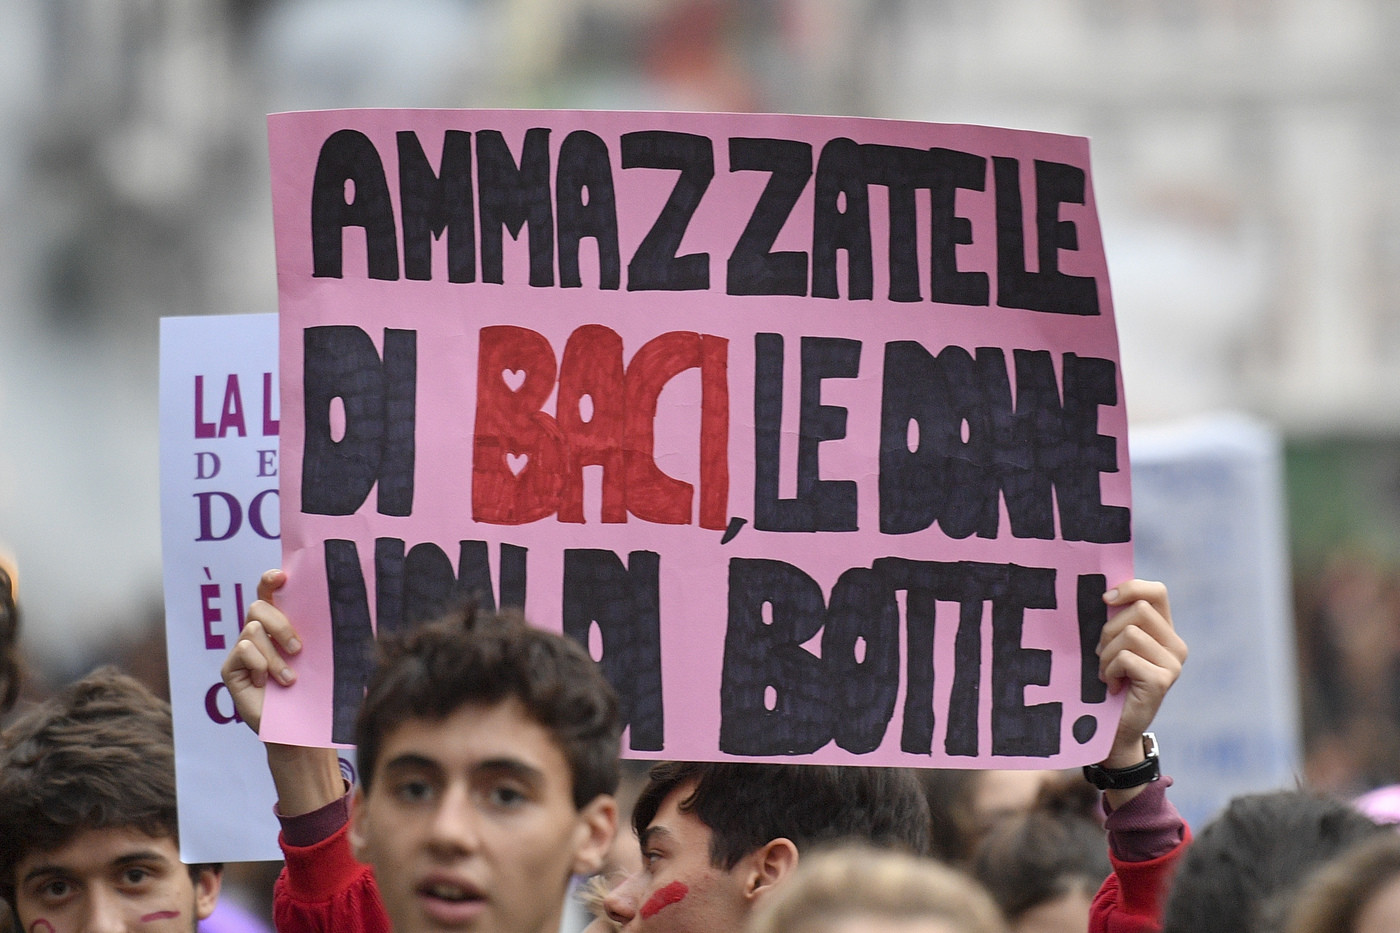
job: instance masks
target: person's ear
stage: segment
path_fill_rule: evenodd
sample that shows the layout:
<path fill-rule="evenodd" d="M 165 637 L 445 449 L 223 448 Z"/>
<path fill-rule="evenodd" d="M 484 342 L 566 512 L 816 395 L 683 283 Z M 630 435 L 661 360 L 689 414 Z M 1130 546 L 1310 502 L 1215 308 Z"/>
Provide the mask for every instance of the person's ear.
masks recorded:
<path fill-rule="evenodd" d="M 593 874 L 600 870 L 612 845 L 618 827 L 618 807 L 614 796 L 600 793 L 580 810 L 572 841 L 574 854 L 573 873 L 579 875 Z"/>
<path fill-rule="evenodd" d="M 222 866 L 207 865 L 198 868 L 194 879 L 196 916 L 198 920 L 205 920 L 214 912 L 221 890 Z"/>
<path fill-rule="evenodd" d="M 773 886 L 785 879 L 796 869 L 799 859 L 799 853 L 795 843 L 783 836 L 770 841 L 756 850 L 748 857 L 749 869 L 744 890 L 745 897 L 752 901 L 771 891 Z"/>
<path fill-rule="evenodd" d="M 363 862 L 367 861 L 366 849 L 367 845 L 365 828 L 364 824 L 367 818 L 365 811 L 364 790 L 357 784 L 353 791 L 350 803 L 350 815 L 348 829 L 348 839 L 351 845 L 354 857 L 359 861 Z"/>

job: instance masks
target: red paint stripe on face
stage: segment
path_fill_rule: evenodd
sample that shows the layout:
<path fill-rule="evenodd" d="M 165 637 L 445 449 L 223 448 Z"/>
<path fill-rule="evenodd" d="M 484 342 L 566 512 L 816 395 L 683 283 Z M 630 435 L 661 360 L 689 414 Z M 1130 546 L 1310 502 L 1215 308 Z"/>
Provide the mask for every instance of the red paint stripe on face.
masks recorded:
<path fill-rule="evenodd" d="M 140 917 L 140 921 L 144 923 L 160 920 L 176 918 L 180 916 L 180 911 L 160 911 Z"/>
<path fill-rule="evenodd" d="M 54 933 L 54 928 L 50 922 L 45 919 L 41 918 L 35 920 L 30 929 L 30 933 Z"/>
<path fill-rule="evenodd" d="M 642 907 L 640 913 L 643 919 L 651 917 L 663 909 L 684 899 L 688 893 L 688 887 L 682 882 L 674 881 L 659 889 Z"/>

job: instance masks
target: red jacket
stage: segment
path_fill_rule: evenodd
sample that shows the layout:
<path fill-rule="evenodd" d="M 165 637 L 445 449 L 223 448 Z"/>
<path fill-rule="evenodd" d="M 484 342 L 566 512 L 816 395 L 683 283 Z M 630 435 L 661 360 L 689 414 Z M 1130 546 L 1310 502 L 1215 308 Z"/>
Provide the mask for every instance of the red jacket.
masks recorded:
<path fill-rule="evenodd" d="M 1189 828 L 1164 793 L 1173 782 L 1164 775 L 1115 812 L 1104 800 L 1112 873 L 1105 881 L 1091 904 L 1089 933 L 1159 933 L 1172 876 L 1191 839 Z"/>
<path fill-rule="evenodd" d="M 275 883 L 273 913 L 277 933 L 390 933 L 391 927 L 370 868 L 354 859 L 348 839 L 348 823 L 323 840 L 308 846 L 294 846 L 287 843 L 284 834 L 278 838 L 285 857 L 285 866 Z"/>
<path fill-rule="evenodd" d="M 1183 823 L 1183 838 L 1175 847 L 1162 856 L 1146 861 L 1124 861 L 1109 853 L 1114 872 L 1104 882 L 1091 904 L 1089 933 L 1160 933 L 1166 900 L 1174 870 L 1190 842 L 1190 829 Z"/>

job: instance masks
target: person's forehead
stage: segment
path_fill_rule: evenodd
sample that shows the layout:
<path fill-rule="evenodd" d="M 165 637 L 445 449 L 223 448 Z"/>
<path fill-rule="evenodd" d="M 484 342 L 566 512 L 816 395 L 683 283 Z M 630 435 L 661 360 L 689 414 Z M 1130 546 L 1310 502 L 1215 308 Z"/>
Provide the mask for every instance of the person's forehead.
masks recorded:
<path fill-rule="evenodd" d="M 136 826 L 112 826 L 83 829 L 54 849 L 28 851 L 16 866 L 16 879 L 22 882 L 27 875 L 43 870 L 59 870 L 79 873 L 97 871 L 134 859 L 154 859 L 180 865 L 178 845 L 172 836 L 152 836 Z"/>
<path fill-rule="evenodd" d="M 677 845 L 701 845 L 708 851 L 712 830 L 692 811 L 682 809 L 682 805 L 691 797 L 699 781 L 691 780 L 676 786 L 663 798 L 654 815 L 643 832 L 642 843 L 655 839 L 665 838 Z"/>
<path fill-rule="evenodd" d="M 496 703 L 470 703 L 460 706 L 441 719 L 412 718 L 404 721 L 387 730 L 376 768 L 383 768 L 405 756 L 431 763 L 447 771 L 477 768 L 488 763 L 515 763 L 539 772 L 546 780 L 563 782 L 567 788 L 572 784 L 571 770 L 563 749 L 551 731 L 535 719 L 518 699 L 510 697 Z"/>

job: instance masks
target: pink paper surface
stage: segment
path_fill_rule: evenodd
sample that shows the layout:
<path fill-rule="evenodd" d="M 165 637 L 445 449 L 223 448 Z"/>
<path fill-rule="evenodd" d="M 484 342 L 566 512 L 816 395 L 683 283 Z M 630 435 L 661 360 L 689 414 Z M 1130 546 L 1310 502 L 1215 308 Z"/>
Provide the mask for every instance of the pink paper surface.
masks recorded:
<path fill-rule="evenodd" d="M 1037 477 L 1056 470 L 1055 503 L 1075 494 L 1124 522 L 1130 501 L 1126 420 L 1111 297 L 1089 172 L 1087 139 L 982 127 L 798 116 L 591 112 L 370 110 L 277 114 L 269 119 L 280 309 L 282 542 L 290 582 L 279 600 L 305 637 L 297 686 L 269 695 L 264 740 L 332 745 L 335 669 L 325 541 L 353 543 L 370 618 L 376 613 L 376 538 L 439 546 L 456 571 L 461 541 L 484 542 L 496 587 L 506 548 L 525 548 L 525 614 L 536 626 L 563 629 L 567 552 L 611 552 L 635 573 L 655 553 L 660 654 L 660 743 L 623 740 L 625 756 L 680 759 L 768 758 L 797 761 L 961 767 L 1066 767 L 1104 757 L 1120 702 L 1085 689 L 1078 603 L 1081 574 L 1114 583 L 1131 576 L 1132 542 L 1065 540 L 1060 507 L 1049 539 L 1013 535 L 1004 497 L 994 531 L 945 533 L 943 517 L 977 494 L 993 463 L 1033 463 Z M 380 514 L 377 486 L 349 515 L 306 512 L 302 495 L 309 419 L 304 366 L 308 328 L 358 327 L 381 355 L 390 331 L 412 346 L 412 495 L 408 514 Z M 757 367 L 777 340 L 781 339 L 781 402 L 776 498 L 810 504 L 811 491 L 798 488 L 804 337 L 816 348 L 853 354 L 857 374 L 814 358 L 807 411 L 822 436 L 808 480 L 854 483 L 855 510 L 819 503 L 810 519 L 823 527 L 854 517 L 855 531 L 761 529 L 755 439 Z M 924 421 L 905 431 L 904 453 L 935 443 L 933 423 L 952 405 L 970 405 L 946 454 L 913 474 L 913 485 L 943 483 L 950 492 L 929 526 L 903 534 L 881 533 L 881 410 L 899 392 L 924 402 Z M 799 646 L 772 640 L 787 621 L 758 622 L 757 668 L 740 677 L 725 651 L 739 642 L 730 574 L 762 560 L 784 562 L 825 603 L 847 570 L 860 608 L 814 616 Z M 707 254 L 708 288 L 636 288 L 632 263 L 684 174 L 635 149 L 640 134 L 711 153 L 714 170 L 670 255 Z M 427 279 L 410 279 L 399 150 L 419 146 L 429 168 L 472 194 L 471 281 L 449 281 L 450 228 L 433 240 Z M 486 282 L 484 206 L 501 186 L 482 164 L 503 144 L 517 165 L 529 145 L 547 154 L 548 250 L 532 286 L 529 246 L 540 216 L 502 235 L 501 283 Z M 1013 414 L 986 386 L 994 348 L 1002 351 L 1001 378 L 1018 406 L 1017 350 L 1048 356 L 1058 393 L 1053 418 L 1077 424 L 1081 442 L 1068 454 L 1005 441 L 987 455 L 982 442 Z M 782 229 L 758 250 L 803 256 L 802 294 L 732 294 L 729 265 L 781 161 L 801 194 L 775 214 Z M 582 523 L 554 514 L 507 525 L 501 499 L 473 503 L 474 462 L 508 487 L 546 469 L 557 448 L 563 476 L 582 477 Z M 633 448 L 621 454 L 693 487 L 687 524 L 644 520 L 645 493 L 623 493 L 624 466 L 566 466 L 592 428 Z M 1097 314 L 1004 307 L 999 261 L 1041 274 L 1043 231 L 1059 238 L 1048 254 L 1062 277 L 1086 280 Z M 556 369 L 583 396 L 572 432 L 559 428 L 558 386 L 487 448 L 478 388 L 508 402 Z M 637 351 L 665 334 L 705 334 L 708 366 L 681 369 L 662 389 L 629 393 Z M 940 378 L 884 372 L 887 345 L 913 341 L 951 367 L 949 346 L 979 357 L 971 396 L 951 394 Z M 946 563 L 986 564 L 966 579 L 1026 574 L 1050 582 L 1045 608 L 1008 609 L 1008 600 L 969 582 L 963 614 Z M 932 301 L 935 243 L 953 243 L 957 273 L 986 272 L 988 300 L 976 305 Z M 953 221 L 935 221 L 931 191 L 953 191 L 930 172 L 929 150 L 948 150 L 984 167 L 978 188 L 963 177 L 952 196 Z M 312 201 L 319 163 L 322 201 L 341 217 L 339 275 L 315 275 Z M 364 224 L 389 224 L 394 277 L 373 277 Z M 619 286 L 604 288 L 598 236 L 615 211 Z M 1082 177 L 1082 198 L 1060 196 L 1037 221 L 1039 179 Z M 1101 361 L 1112 399 L 1083 406 L 1083 360 Z M 726 424 L 727 455 L 701 469 L 701 424 Z M 579 332 L 620 342 L 621 351 L 581 351 L 568 366 L 564 346 Z M 552 365 L 519 365 L 522 332 L 547 342 Z M 835 238 L 835 297 L 813 297 L 814 281 Z M 794 741 L 792 716 L 801 703 L 817 703 L 823 724 Z M 728 480 L 720 521 L 700 503 L 717 476 Z M 656 679 L 654 667 L 610 675 L 623 693 Z M 347 429 L 344 397 L 324 400 L 336 444 Z M 1064 459 L 1100 458 L 1076 472 L 1091 488 L 1067 492 Z M 477 373 L 484 343 L 506 348 L 500 372 Z M 561 259 L 577 238 L 579 285 L 564 286 Z M 468 172 L 442 168 L 447 139 L 471 157 Z M 851 293 L 869 236 L 870 297 Z M 607 668 L 602 624 L 589 627 L 590 650 Z M 918 272 L 892 271 L 890 254 L 915 257 Z M 929 641 L 910 655 L 911 616 Z M 622 521 L 603 521 L 611 495 L 622 501 Z M 368 208 L 380 176 L 391 206 Z M 600 428 L 631 411 L 628 433 Z M 890 181 L 894 164 L 915 164 L 914 174 Z M 852 632 L 824 652 L 827 629 Z M 1024 256 L 1009 252 L 1010 232 L 1023 237 Z M 688 337 L 654 343 L 682 354 Z M 625 381 L 608 381 L 609 367 L 626 367 Z M 1043 438 L 1044 420 L 1023 427 Z M 730 519 L 745 521 L 726 543 Z M 909 408 L 891 406 L 906 427 Z"/>

